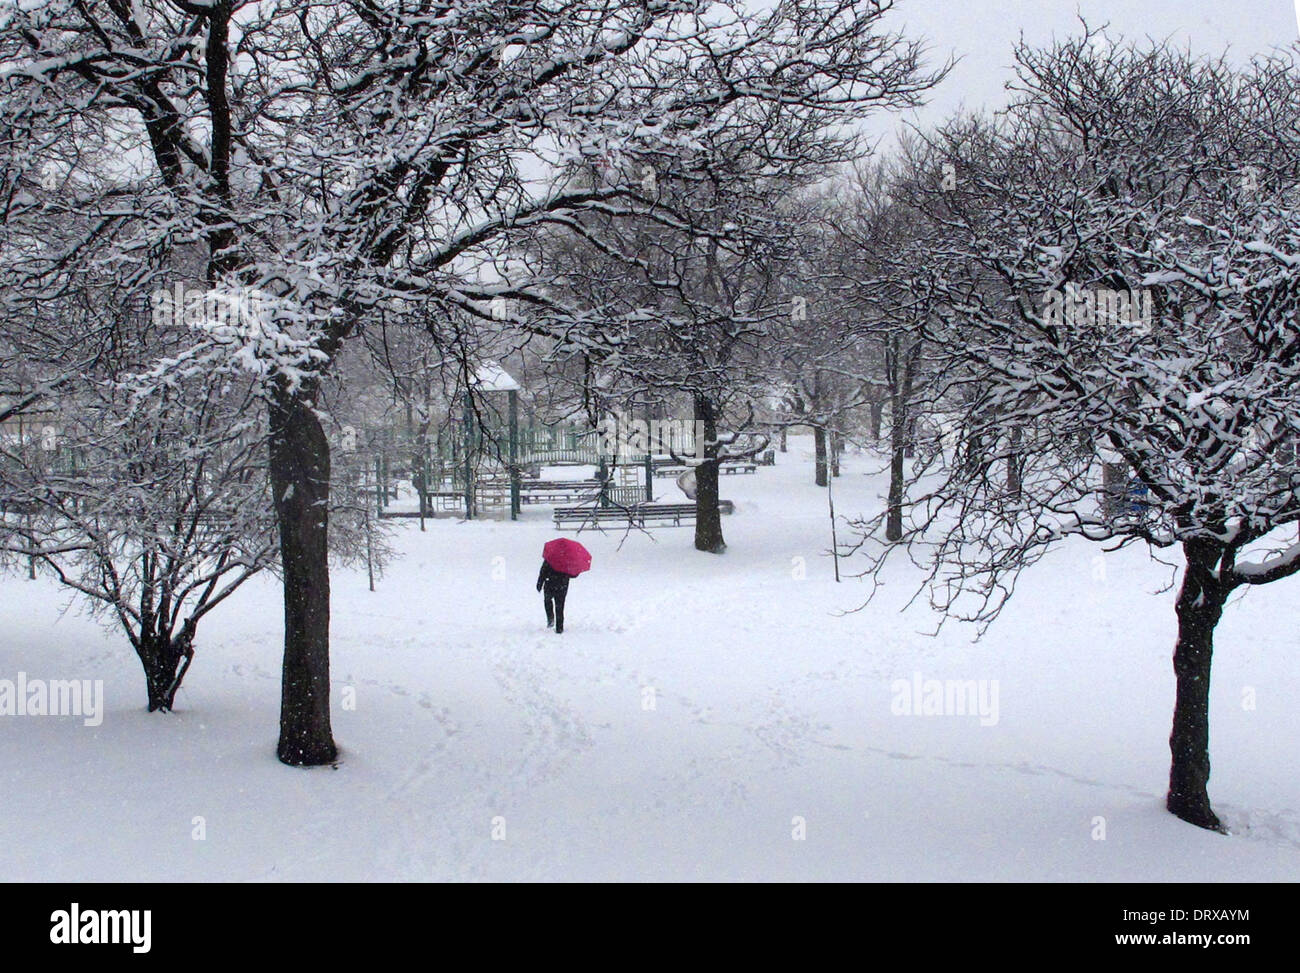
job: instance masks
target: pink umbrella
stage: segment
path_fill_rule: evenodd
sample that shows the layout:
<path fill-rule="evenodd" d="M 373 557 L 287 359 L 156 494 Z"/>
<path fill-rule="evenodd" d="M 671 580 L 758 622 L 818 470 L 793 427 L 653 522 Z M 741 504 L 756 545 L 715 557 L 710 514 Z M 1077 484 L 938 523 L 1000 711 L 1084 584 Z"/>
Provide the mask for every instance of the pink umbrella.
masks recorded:
<path fill-rule="evenodd" d="M 575 577 L 591 568 L 592 556 L 582 544 L 569 538 L 557 538 L 545 543 L 543 551 L 544 560 L 555 570 L 573 577 Z"/>

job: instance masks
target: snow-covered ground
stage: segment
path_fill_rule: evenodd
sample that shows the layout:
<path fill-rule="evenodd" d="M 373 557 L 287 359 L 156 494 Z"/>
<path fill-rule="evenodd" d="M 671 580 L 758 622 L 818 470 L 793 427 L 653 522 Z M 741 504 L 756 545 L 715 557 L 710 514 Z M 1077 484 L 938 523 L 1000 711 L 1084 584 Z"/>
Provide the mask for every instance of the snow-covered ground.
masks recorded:
<path fill-rule="evenodd" d="M 1156 591 L 1171 574 L 1137 550 L 1105 555 L 1084 543 L 1063 548 L 1025 575 L 1009 610 L 980 643 L 956 624 L 931 637 L 934 621 L 924 604 L 899 612 L 917 579 L 899 560 L 878 600 L 860 612 L 864 582 L 833 583 L 825 493 L 811 484 L 810 442 L 795 439 L 776 467 L 721 481 L 738 512 L 723 521 L 730 550 L 721 558 L 694 552 L 690 528 L 581 535 L 596 563 L 570 590 L 565 634 L 548 632 L 534 586 L 542 543 L 553 535 L 548 509 L 527 507 L 523 523 L 402 522 L 396 542 L 403 554 L 371 594 L 361 572 L 336 570 L 333 581 L 334 732 L 344 754 L 337 769 L 291 770 L 274 760 L 279 698 L 280 608 L 274 578 L 257 579 L 201 626 L 197 657 L 172 716 L 145 714 L 142 672 L 121 637 L 80 615 L 51 581 L 0 577 L 0 678 L 104 679 L 107 713 L 98 728 L 74 718 L 0 717 L 0 877 L 9 880 L 362 880 L 379 879 L 1294 880 L 1300 876 L 1298 584 L 1274 584 L 1233 603 L 1219 629 L 1213 694 L 1211 798 L 1233 833 L 1222 837 L 1183 824 L 1162 810 L 1172 698 L 1173 593 Z M 919 678 L 997 681 L 997 717 L 896 715 L 893 683 Z M 873 456 L 850 456 L 834 490 L 839 513 L 877 510 L 884 487 Z"/>

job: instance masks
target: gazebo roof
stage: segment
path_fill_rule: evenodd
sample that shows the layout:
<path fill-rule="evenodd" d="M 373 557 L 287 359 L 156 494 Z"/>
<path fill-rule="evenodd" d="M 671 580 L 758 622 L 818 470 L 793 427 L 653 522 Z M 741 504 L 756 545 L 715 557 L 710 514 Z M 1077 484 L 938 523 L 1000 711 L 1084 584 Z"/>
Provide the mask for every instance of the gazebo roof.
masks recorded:
<path fill-rule="evenodd" d="M 485 361 L 476 368 L 473 384 L 478 391 L 487 392 L 499 392 L 516 391 L 521 388 L 518 382 L 496 362 L 490 361 Z"/>

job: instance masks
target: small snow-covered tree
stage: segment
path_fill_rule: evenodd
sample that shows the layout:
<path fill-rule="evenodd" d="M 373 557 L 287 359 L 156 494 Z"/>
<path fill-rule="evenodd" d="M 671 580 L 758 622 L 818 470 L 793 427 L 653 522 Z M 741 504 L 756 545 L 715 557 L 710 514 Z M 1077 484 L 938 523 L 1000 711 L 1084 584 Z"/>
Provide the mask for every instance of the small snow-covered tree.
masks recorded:
<path fill-rule="evenodd" d="M 151 326 L 130 312 L 113 323 L 114 336 L 134 358 L 113 363 L 104 355 L 99 367 L 62 383 L 45 399 L 46 409 L 26 433 L 0 439 L 0 492 L 9 511 L 0 528 L 0 547 L 8 557 L 39 565 L 87 602 L 94 613 L 124 631 L 143 666 L 149 711 L 170 711 L 193 659 L 199 623 L 252 576 L 275 565 L 277 552 L 268 501 L 264 454 L 265 434 L 251 381 L 213 374 L 195 375 L 171 386 L 138 392 L 120 370 L 161 351 Z"/>

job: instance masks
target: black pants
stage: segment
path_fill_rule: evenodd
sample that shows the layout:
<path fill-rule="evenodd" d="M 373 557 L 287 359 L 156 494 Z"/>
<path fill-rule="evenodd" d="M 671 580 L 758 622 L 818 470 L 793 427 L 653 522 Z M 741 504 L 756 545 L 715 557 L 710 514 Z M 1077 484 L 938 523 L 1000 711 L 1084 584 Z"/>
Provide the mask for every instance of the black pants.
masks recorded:
<path fill-rule="evenodd" d="M 564 618 L 564 605 L 569 583 L 569 577 L 551 579 L 546 582 L 543 589 L 544 603 L 548 624 L 554 623 L 556 633 L 563 632 Z"/>

